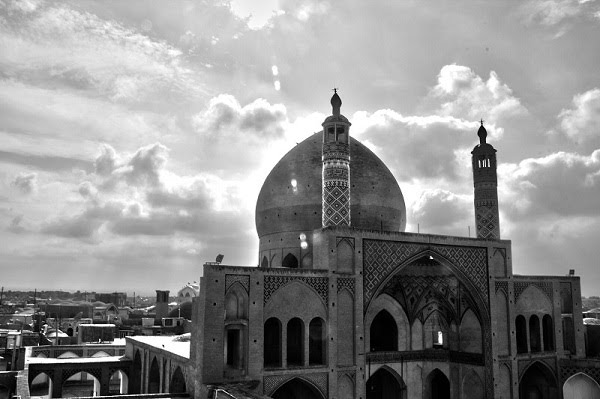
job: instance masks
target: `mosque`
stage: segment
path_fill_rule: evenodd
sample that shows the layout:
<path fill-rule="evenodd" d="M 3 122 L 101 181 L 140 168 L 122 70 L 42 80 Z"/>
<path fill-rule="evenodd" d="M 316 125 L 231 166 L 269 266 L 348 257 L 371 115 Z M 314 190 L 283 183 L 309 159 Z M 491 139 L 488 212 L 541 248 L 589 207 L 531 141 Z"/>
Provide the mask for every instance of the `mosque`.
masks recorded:
<path fill-rule="evenodd" d="M 514 275 L 510 241 L 500 237 L 496 150 L 488 141 L 483 121 L 477 133 L 479 141 L 472 152 L 476 238 L 406 233 L 406 208 L 401 189 L 388 168 L 374 153 L 351 136 L 351 123 L 341 112 L 342 101 L 336 92 L 331 99 L 332 115 L 323 120 L 322 129 L 294 147 L 273 168 L 262 187 L 256 205 L 256 226 L 259 239 L 259 267 L 228 266 L 217 263 L 205 263 L 198 296 L 193 301 L 193 325 L 189 354 L 170 349 L 171 345 L 156 345 L 147 338 L 127 337 L 126 355 L 132 360 L 130 393 L 187 391 L 196 398 L 206 398 L 209 390 L 237 383 L 250 385 L 258 397 L 319 399 L 464 398 L 518 398 L 541 399 L 600 398 L 600 361 L 586 358 L 579 277 Z"/>

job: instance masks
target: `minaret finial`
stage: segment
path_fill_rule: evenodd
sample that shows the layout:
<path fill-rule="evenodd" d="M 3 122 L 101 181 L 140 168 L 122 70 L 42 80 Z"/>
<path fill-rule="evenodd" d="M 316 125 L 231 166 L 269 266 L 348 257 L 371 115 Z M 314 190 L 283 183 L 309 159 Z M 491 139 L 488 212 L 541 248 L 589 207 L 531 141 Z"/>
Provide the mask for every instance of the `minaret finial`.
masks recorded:
<path fill-rule="evenodd" d="M 341 99 L 337 93 L 338 88 L 334 87 L 332 90 L 334 91 L 334 94 L 331 99 L 332 110 L 332 114 L 336 116 L 340 116 L 340 110 L 342 103 Z"/>
<path fill-rule="evenodd" d="M 480 121 L 481 125 L 477 133 L 480 139 L 480 144 L 484 144 L 486 143 L 487 131 L 484 126 L 484 122 L 482 118 Z"/>
<path fill-rule="evenodd" d="M 482 118 L 480 121 L 481 122 L 481 126 L 483 126 L 484 122 Z"/>

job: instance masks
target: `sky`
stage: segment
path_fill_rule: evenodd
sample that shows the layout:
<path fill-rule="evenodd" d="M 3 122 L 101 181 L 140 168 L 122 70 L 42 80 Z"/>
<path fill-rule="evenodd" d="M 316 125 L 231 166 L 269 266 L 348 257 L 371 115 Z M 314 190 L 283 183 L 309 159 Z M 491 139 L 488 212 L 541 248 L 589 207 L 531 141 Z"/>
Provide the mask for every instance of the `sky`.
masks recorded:
<path fill-rule="evenodd" d="M 342 112 L 352 123 L 351 134 L 374 151 L 388 165 L 403 191 L 407 208 L 407 231 L 466 236 L 474 221 L 470 151 L 478 142 L 479 119 L 484 119 L 489 142 L 497 148 L 501 236 L 512 241 L 513 272 L 517 274 L 566 275 L 571 268 L 581 277 L 582 295 L 600 295 L 600 0 L 527 0 L 519 1 L 433 0 L 405 1 L 363 0 L 83 1 L 0 0 L 0 284 L 6 289 L 114 290 L 150 294 L 159 289 L 177 290 L 200 277 L 203 263 L 223 253 L 225 265 L 258 265 L 258 240 L 254 223 L 255 202 L 264 179 L 278 160 L 301 140 L 320 130 L 321 121 L 330 114 L 331 89 L 336 86 L 343 101 Z"/>

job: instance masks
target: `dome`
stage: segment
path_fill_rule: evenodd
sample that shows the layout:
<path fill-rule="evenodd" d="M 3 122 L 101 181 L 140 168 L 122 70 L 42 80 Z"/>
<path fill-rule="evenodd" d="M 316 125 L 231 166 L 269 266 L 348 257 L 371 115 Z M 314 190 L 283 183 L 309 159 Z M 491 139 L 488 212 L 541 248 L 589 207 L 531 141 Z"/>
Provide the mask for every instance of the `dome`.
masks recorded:
<path fill-rule="evenodd" d="M 274 167 L 264 182 L 257 200 L 255 219 L 259 238 L 269 234 L 298 231 L 310 231 L 321 228 L 322 194 L 322 132 L 318 132 L 304 140 L 287 153 Z M 372 151 L 351 136 L 350 143 L 351 162 L 350 166 L 351 224 L 352 228 L 392 231 L 404 231 L 406 223 L 406 210 L 403 196 L 399 186 L 394 177 L 386 166 Z"/>

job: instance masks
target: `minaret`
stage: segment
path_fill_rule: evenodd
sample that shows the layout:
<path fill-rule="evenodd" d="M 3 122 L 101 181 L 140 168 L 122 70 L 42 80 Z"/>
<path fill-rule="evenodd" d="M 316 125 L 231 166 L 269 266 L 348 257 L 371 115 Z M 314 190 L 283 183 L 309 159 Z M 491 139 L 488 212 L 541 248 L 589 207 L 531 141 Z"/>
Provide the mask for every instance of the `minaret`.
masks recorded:
<path fill-rule="evenodd" d="M 483 119 L 481 125 L 477 133 L 480 139 L 479 145 L 475 146 L 472 152 L 472 163 L 474 186 L 474 201 L 477 238 L 490 239 L 500 239 L 499 210 L 498 206 L 496 149 L 491 145 L 486 142 L 487 132 L 483 125 Z"/>
<path fill-rule="evenodd" d="M 340 112 L 342 102 L 337 93 L 337 89 L 334 89 L 334 94 L 331 99 L 332 115 L 326 118 L 323 123 L 322 170 L 322 227 L 343 225 L 350 226 L 350 163 L 349 130 L 351 123 Z"/>

